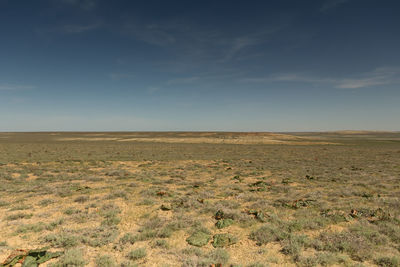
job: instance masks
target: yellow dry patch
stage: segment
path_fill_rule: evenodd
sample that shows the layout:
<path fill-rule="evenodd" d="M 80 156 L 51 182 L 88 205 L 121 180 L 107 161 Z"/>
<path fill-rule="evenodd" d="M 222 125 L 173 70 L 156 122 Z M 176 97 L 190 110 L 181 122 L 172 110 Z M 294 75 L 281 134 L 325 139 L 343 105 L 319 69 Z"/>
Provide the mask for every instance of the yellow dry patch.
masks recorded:
<path fill-rule="evenodd" d="M 147 136 L 143 134 L 129 135 L 122 135 L 119 137 L 98 137 L 106 134 L 86 134 L 85 137 L 80 137 L 58 138 L 57 141 L 107 141 L 130 142 L 148 142 L 171 143 L 189 143 L 198 144 L 202 143 L 215 144 L 283 144 L 292 145 L 335 144 L 330 142 L 312 141 L 312 137 L 301 137 L 287 134 L 269 133 L 228 133 L 222 136 L 217 136 L 216 133 L 176 133 L 175 137 L 165 136 L 156 137 L 154 136 Z"/>

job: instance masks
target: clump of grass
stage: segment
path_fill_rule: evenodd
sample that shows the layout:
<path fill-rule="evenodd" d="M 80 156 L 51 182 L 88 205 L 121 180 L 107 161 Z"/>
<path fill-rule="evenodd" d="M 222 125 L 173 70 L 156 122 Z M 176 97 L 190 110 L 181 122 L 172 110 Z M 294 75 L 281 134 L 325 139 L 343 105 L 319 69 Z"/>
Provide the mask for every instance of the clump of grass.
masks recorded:
<path fill-rule="evenodd" d="M 351 264 L 352 262 L 347 255 L 340 254 L 328 252 L 319 252 L 315 254 L 315 255 L 307 257 L 300 256 L 297 260 L 296 264 L 301 267 L 320 266 L 329 266 L 337 264 L 337 265 L 344 266 L 364 266 L 362 265 L 355 265 Z"/>
<path fill-rule="evenodd" d="M 86 222 L 96 214 L 89 214 L 88 211 L 83 211 L 85 212 L 80 212 L 72 215 L 71 217 L 74 222 L 79 223 L 84 223 Z"/>
<path fill-rule="evenodd" d="M 112 171 L 108 171 L 104 174 L 107 176 L 118 177 L 128 177 L 130 174 L 131 173 L 125 170 L 110 170 Z"/>
<path fill-rule="evenodd" d="M 93 247 L 98 247 L 106 245 L 114 241 L 117 237 L 119 233 L 117 228 L 115 227 L 107 227 L 101 226 L 99 227 L 90 229 L 82 230 L 81 233 L 82 239 L 81 237 L 82 243 L 83 243 Z"/>
<path fill-rule="evenodd" d="M 308 245 L 310 241 L 309 241 L 307 236 L 303 235 L 298 235 L 290 234 L 290 236 L 286 239 L 282 240 L 282 242 L 281 242 L 283 246 L 282 251 L 284 254 L 292 256 L 295 261 L 299 259 L 301 252 L 301 251 L 305 245 Z"/>
<path fill-rule="evenodd" d="M 325 232 L 321 233 L 319 237 L 315 240 L 313 242 L 312 246 L 316 249 L 320 251 L 327 251 L 336 253 L 340 252 L 344 252 L 350 255 L 353 260 L 360 261 L 368 260 L 371 256 L 375 245 L 372 242 L 372 240 L 379 241 L 374 237 L 370 236 L 371 239 L 365 236 L 372 233 L 360 233 L 348 231 L 344 231 L 342 232 Z"/>
<path fill-rule="evenodd" d="M 107 255 L 98 255 L 95 260 L 95 263 L 96 267 L 112 267 L 116 266 L 114 259 L 111 256 Z"/>
<path fill-rule="evenodd" d="M 171 236 L 173 232 L 179 229 L 179 226 L 173 222 L 166 224 L 165 221 L 156 216 L 155 216 L 146 221 L 139 230 L 140 233 L 135 237 L 135 240 L 140 241 L 148 240 L 154 238 L 158 237 L 159 238 L 167 238 Z"/>
<path fill-rule="evenodd" d="M 9 210 L 11 211 L 22 210 L 28 210 L 32 208 L 32 206 L 30 205 L 20 205 L 18 206 L 13 207 Z"/>
<path fill-rule="evenodd" d="M 138 267 L 139 265 L 130 261 L 124 261 L 126 262 L 122 262 L 120 265 L 120 267 Z"/>
<path fill-rule="evenodd" d="M 137 249 L 132 250 L 128 253 L 127 257 L 131 260 L 135 261 L 136 260 L 142 259 L 142 258 L 146 257 L 147 253 L 145 249 L 146 248 L 139 248 Z"/>
<path fill-rule="evenodd" d="M 87 263 L 84 257 L 84 253 L 79 249 L 74 248 L 66 251 L 65 253 L 56 264 L 49 265 L 53 267 L 58 267 L 73 266 L 78 267 L 85 266 Z"/>
<path fill-rule="evenodd" d="M 104 198 L 107 199 L 113 199 L 120 198 L 127 199 L 128 197 L 127 192 L 123 190 L 118 190 L 120 191 L 116 191 L 111 193 Z"/>
<path fill-rule="evenodd" d="M 374 260 L 375 264 L 382 267 L 393 267 L 400 266 L 400 258 L 395 256 L 391 257 L 387 256 L 381 256 L 383 257 L 379 257 Z"/>
<path fill-rule="evenodd" d="M 289 237 L 289 234 L 284 230 L 280 227 L 273 225 L 271 225 L 267 224 L 262 226 L 256 230 L 251 233 L 249 237 L 253 240 L 256 241 L 257 245 L 262 245 L 266 244 L 270 242 L 279 241 L 283 240 Z"/>
<path fill-rule="evenodd" d="M 73 202 L 82 203 L 87 202 L 90 198 L 88 196 L 82 195 L 83 196 L 79 196 L 73 200 L 75 201 Z"/>
<path fill-rule="evenodd" d="M 52 231 L 53 230 L 58 226 L 63 224 L 64 222 L 64 218 L 60 218 L 56 220 L 52 222 L 51 222 L 45 226 L 46 230 Z"/>
<path fill-rule="evenodd" d="M 169 245 L 167 241 L 163 239 L 159 239 L 157 240 L 156 240 L 150 245 L 154 248 L 158 248 L 156 247 L 160 248 L 167 249 L 169 248 Z"/>
<path fill-rule="evenodd" d="M 39 204 L 40 206 L 45 207 L 49 205 L 54 203 L 55 201 L 51 199 L 44 199 L 40 201 Z"/>
<path fill-rule="evenodd" d="M 136 237 L 131 233 L 127 233 L 119 239 L 119 243 L 123 244 L 123 245 L 127 243 L 134 244 L 136 241 Z"/>
<path fill-rule="evenodd" d="M 23 213 L 22 212 L 18 213 L 12 214 L 6 217 L 6 219 L 10 221 L 22 219 L 28 219 L 32 217 L 33 215 L 34 214 Z"/>
<path fill-rule="evenodd" d="M 252 263 L 246 266 L 247 267 L 265 267 L 269 266 L 262 263 L 256 262 L 257 263 Z"/>
<path fill-rule="evenodd" d="M 83 211 L 73 208 L 68 208 L 64 210 L 63 213 L 67 215 L 68 215 L 76 214 L 81 212 Z"/>
<path fill-rule="evenodd" d="M 39 232 L 44 230 L 44 226 L 43 223 L 39 223 L 35 224 L 24 224 L 19 226 L 16 231 L 18 233 L 35 232 Z"/>
<path fill-rule="evenodd" d="M 229 260 L 230 256 L 228 252 L 222 248 L 218 248 L 212 251 L 208 254 L 203 253 L 203 252 L 200 248 L 194 247 L 193 247 L 186 249 L 182 250 L 182 254 L 184 254 L 184 260 L 182 266 L 186 267 L 197 266 L 216 266 L 220 265 L 225 266 L 225 265 Z"/>
<path fill-rule="evenodd" d="M 154 205 L 155 203 L 153 199 L 149 198 L 146 198 L 142 200 L 137 204 L 140 205 L 146 205 L 144 206 Z"/>
<path fill-rule="evenodd" d="M 216 249 L 211 251 L 211 252 L 208 256 L 214 264 L 219 265 L 217 264 L 223 265 L 227 263 L 230 257 L 229 253 L 224 249 L 220 248 L 218 248 Z"/>
<path fill-rule="evenodd" d="M 55 234 L 49 234 L 44 237 L 44 242 L 50 243 L 51 245 L 55 247 L 59 247 L 68 248 L 76 246 L 80 243 L 80 238 L 76 236 L 69 233 L 63 232 Z"/>
<path fill-rule="evenodd" d="M 111 226 L 119 224 L 120 220 L 121 219 L 117 216 L 121 211 L 118 206 L 111 204 L 106 204 L 101 207 L 100 213 L 104 218 L 104 219 L 101 223 L 102 226 Z"/>

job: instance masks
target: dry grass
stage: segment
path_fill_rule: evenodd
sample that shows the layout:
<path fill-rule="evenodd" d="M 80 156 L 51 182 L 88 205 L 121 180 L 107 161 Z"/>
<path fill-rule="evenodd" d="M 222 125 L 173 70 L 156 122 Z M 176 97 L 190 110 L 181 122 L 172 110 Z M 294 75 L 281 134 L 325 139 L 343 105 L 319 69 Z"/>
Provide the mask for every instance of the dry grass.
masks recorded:
<path fill-rule="evenodd" d="M 260 138 L 261 134 L 203 133 L 65 133 L 0 134 L 0 262 L 15 249 L 28 249 L 46 246 L 66 252 L 64 257 L 48 262 L 56 267 L 68 264 L 98 266 L 207 266 L 220 263 L 226 266 L 315 266 L 319 265 L 354 266 L 397 266 L 400 255 L 400 146 L 398 134 L 372 133 L 346 133 L 341 134 L 277 135 L 280 139 L 299 143 L 295 145 L 237 144 L 219 144 L 220 140 L 236 140 Z M 182 138 L 196 139 L 197 143 L 148 142 L 153 139 L 178 140 Z M 115 140 L 147 137 L 147 142 L 127 141 L 119 143 Z M 202 138 L 219 139 L 215 144 L 201 143 Z M 315 145 L 304 145 L 305 140 Z M 97 138 L 89 142 L 86 138 Z"/>

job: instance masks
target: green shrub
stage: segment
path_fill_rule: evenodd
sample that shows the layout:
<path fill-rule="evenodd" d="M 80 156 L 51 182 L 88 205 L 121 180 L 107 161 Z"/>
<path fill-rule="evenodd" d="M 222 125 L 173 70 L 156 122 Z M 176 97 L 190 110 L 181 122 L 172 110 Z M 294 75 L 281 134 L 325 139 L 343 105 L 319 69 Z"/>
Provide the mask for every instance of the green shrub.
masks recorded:
<path fill-rule="evenodd" d="M 305 245 L 309 243 L 308 237 L 304 235 L 295 235 L 291 234 L 288 238 L 281 241 L 283 247 L 282 248 L 282 253 L 292 256 L 295 261 L 297 261 L 298 260 L 302 250 L 304 246 Z"/>
<path fill-rule="evenodd" d="M 55 202 L 54 200 L 50 199 L 44 199 L 40 201 L 39 204 L 40 206 L 45 207 Z"/>
<path fill-rule="evenodd" d="M 131 260 L 135 260 L 133 261 L 146 257 L 147 253 L 145 249 L 146 248 L 137 248 L 139 249 L 132 250 L 128 253 L 127 257 Z"/>
<path fill-rule="evenodd" d="M 76 236 L 71 234 L 62 232 L 63 233 L 53 234 L 49 234 L 44 237 L 44 241 L 49 243 L 53 246 L 58 247 L 62 247 L 67 248 L 76 246 L 80 243 L 80 239 Z"/>
<path fill-rule="evenodd" d="M 89 199 L 89 197 L 87 196 L 81 195 L 83 196 L 79 196 L 73 200 L 75 201 L 73 202 L 83 203 L 88 201 Z"/>
<path fill-rule="evenodd" d="M 95 260 L 95 265 L 98 267 L 112 267 L 116 266 L 115 262 L 111 256 L 107 255 L 98 255 Z"/>
<path fill-rule="evenodd" d="M 249 237 L 253 240 L 256 241 L 257 245 L 261 245 L 266 244 L 270 242 L 279 241 L 283 240 L 289 237 L 289 234 L 285 231 L 280 228 L 280 227 L 272 225 L 263 225 L 258 229 L 252 232 Z"/>
<path fill-rule="evenodd" d="M 22 212 L 18 213 L 12 214 L 5 218 L 8 220 L 13 221 L 11 220 L 27 219 L 31 218 L 33 215 L 34 214 L 20 213 Z"/>
<path fill-rule="evenodd" d="M 70 249 L 65 252 L 65 253 L 60 259 L 58 262 L 49 266 L 56 267 L 64 267 L 71 266 L 78 267 L 85 266 L 87 263 L 85 259 L 84 260 L 84 255 L 82 251 L 79 249 Z"/>
<path fill-rule="evenodd" d="M 376 258 L 374 262 L 379 266 L 386 267 L 396 267 L 400 266 L 400 260 L 399 258 L 394 256 L 393 257 L 388 257 L 386 256 L 382 257 Z"/>

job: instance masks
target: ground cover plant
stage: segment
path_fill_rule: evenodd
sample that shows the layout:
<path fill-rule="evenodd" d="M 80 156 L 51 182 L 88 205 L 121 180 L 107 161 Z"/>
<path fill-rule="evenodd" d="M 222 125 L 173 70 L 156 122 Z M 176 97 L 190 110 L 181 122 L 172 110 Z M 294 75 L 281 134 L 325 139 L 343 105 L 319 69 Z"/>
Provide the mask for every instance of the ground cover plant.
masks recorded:
<path fill-rule="evenodd" d="M 260 141 L 272 137 L 262 133 L 0 133 L 0 264 L 16 249 L 32 250 L 46 247 L 49 253 L 61 252 L 49 260 L 43 266 L 208 266 L 221 264 L 227 266 L 399 266 L 400 257 L 400 133 L 298 133 L 274 136 L 279 142 L 271 143 Z"/>

